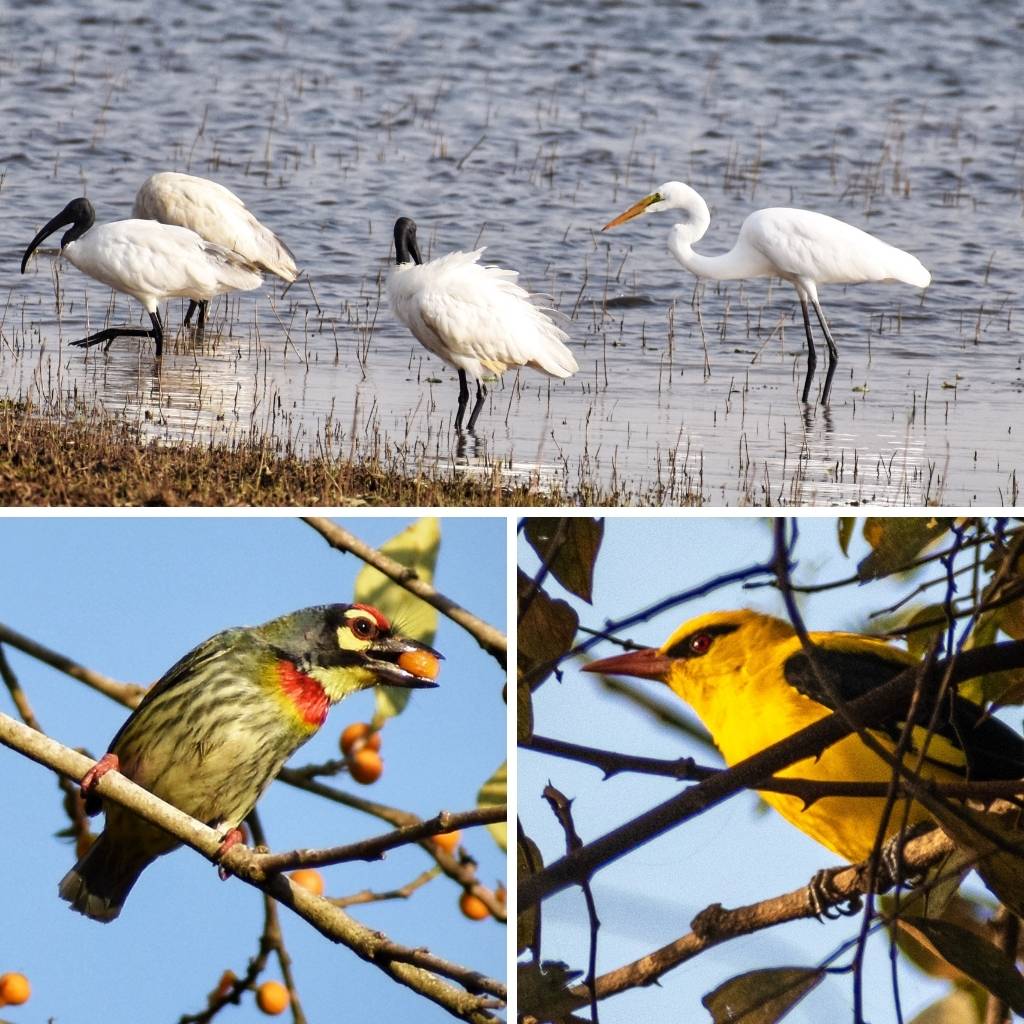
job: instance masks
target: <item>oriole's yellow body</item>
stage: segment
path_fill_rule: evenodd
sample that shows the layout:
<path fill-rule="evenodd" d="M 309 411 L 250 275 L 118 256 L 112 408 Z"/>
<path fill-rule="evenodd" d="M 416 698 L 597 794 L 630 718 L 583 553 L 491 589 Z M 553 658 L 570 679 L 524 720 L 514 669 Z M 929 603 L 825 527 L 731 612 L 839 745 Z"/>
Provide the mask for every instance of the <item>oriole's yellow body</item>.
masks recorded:
<path fill-rule="evenodd" d="M 793 628 L 786 621 L 752 611 L 713 612 L 684 623 L 658 651 L 638 651 L 590 664 L 589 670 L 636 675 L 663 681 L 696 711 L 729 766 L 736 764 L 833 712 Z M 983 716 L 980 708 L 958 698 L 949 723 L 929 737 L 923 728 L 915 727 L 905 763 L 916 767 L 923 748 L 920 776 L 943 781 L 1024 775 L 1024 742 L 1003 724 Z M 850 862 L 867 858 L 875 845 L 885 798 L 826 797 L 808 805 L 795 796 L 762 791 L 762 797 L 796 827 Z M 820 632 L 809 635 L 817 650 L 814 663 L 828 671 L 844 701 L 852 700 L 916 662 L 909 653 L 878 639 L 848 633 Z M 854 733 L 825 750 L 820 756 L 803 760 L 778 773 L 782 776 L 825 781 L 890 781 L 893 769 Z M 929 817 L 923 807 L 912 801 L 905 817 L 906 801 L 898 804 L 886 827 L 887 838 L 903 826 Z M 871 732 L 881 745 L 892 752 L 903 723 L 893 722 Z M 999 751 L 978 751 L 981 767 L 971 771 L 969 764 L 972 741 L 997 746 Z"/>

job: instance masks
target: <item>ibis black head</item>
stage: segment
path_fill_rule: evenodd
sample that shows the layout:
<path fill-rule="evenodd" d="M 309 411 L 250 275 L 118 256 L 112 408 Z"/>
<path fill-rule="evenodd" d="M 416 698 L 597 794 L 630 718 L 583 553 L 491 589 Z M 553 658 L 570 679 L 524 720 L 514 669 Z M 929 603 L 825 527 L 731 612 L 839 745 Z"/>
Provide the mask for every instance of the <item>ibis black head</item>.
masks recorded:
<path fill-rule="evenodd" d="M 24 253 L 21 264 L 21 273 L 25 272 L 28 259 L 41 242 L 58 229 L 67 225 L 72 225 L 61 239 L 61 249 L 81 236 L 92 227 L 95 221 L 95 211 L 90 201 L 85 196 L 70 201 L 64 209 L 44 226 L 33 239 Z"/>
<path fill-rule="evenodd" d="M 407 217 L 400 217 L 396 222 L 394 230 L 394 237 L 396 257 L 396 264 L 400 265 L 412 261 L 419 265 L 423 262 L 418 246 L 416 236 L 416 226 L 413 220 Z"/>

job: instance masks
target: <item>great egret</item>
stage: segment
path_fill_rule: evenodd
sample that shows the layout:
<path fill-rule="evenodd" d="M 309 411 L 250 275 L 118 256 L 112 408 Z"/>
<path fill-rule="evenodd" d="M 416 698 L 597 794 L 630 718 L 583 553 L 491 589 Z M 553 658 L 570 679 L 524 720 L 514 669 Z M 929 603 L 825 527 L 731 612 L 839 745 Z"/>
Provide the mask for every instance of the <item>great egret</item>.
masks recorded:
<path fill-rule="evenodd" d="M 110 328 L 71 343 L 76 346 L 88 347 L 110 341 L 119 336 L 153 337 L 158 359 L 162 354 L 163 326 L 157 306 L 168 297 L 190 297 L 202 301 L 230 291 L 256 289 L 262 282 L 260 271 L 231 250 L 207 241 L 187 228 L 134 219 L 95 225 L 95 211 L 90 201 L 84 197 L 73 200 L 37 233 L 23 255 L 20 272 L 24 273 L 30 256 L 42 241 L 61 227 L 72 225 L 62 238 L 60 255 L 84 273 L 119 292 L 135 297 L 150 314 L 152 329 Z"/>
<path fill-rule="evenodd" d="M 390 308 L 425 348 L 458 370 L 460 389 L 455 428 L 460 431 L 469 396 L 467 373 L 477 381 L 476 400 L 466 430 L 473 432 L 486 392 L 481 380 L 486 370 L 499 375 L 513 366 L 529 366 L 557 378 L 566 378 L 578 370 L 578 363 L 564 343 L 568 336 L 543 311 L 531 303 L 529 293 L 517 284 L 518 272 L 478 263 L 484 248 L 471 252 L 453 252 L 424 264 L 416 241 L 416 226 L 410 218 L 401 217 L 394 227 L 396 263 L 389 276 L 387 286 Z"/>
<path fill-rule="evenodd" d="M 236 252 L 252 265 L 289 283 L 296 279 L 298 272 L 293 255 L 281 239 L 257 220 L 239 197 L 225 187 L 214 181 L 178 172 L 159 172 L 147 179 L 136 193 L 132 217 L 189 228 L 207 240 Z M 199 310 L 198 327 L 203 328 L 207 313 L 207 300 L 191 298 L 183 323 L 188 327 L 195 309 Z"/>
<path fill-rule="evenodd" d="M 734 280 L 761 277 L 777 277 L 791 282 L 800 300 L 808 346 L 808 367 L 801 400 L 807 402 L 816 360 L 807 303 L 812 303 L 829 351 L 829 362 L 822 398 L 823 405 L 827 403 L 839 353 L 818 300 L 817 285 L 896 281 L 926 288 L 931 282 L 930 272 L 914 256 L 840 220 L 816 212 L 790 208 L 767 208 L 753 212 L 744 221 L 732 250 L 713 258 L 695 253 L 691 246 L 702 238 L 711 222 L 707 203 L 693 188 L 675 180 L 664 184 L 607 224 L 604 231 L 642 214 L 677 209 L 682 211 L 685 219 L 671 228 L 668 247 L 679 263 L 698 277 L 720 280 Z"/>

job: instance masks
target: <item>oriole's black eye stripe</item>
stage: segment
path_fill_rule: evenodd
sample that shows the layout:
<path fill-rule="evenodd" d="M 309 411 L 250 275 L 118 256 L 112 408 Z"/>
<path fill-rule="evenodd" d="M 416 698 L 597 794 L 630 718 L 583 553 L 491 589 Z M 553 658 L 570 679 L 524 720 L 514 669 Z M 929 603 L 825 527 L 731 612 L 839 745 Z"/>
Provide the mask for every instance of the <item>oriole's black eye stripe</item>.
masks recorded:
<path fill-rule="evenodd" d="M 728 624 L 718 624 L 696 630 L 674 643 L 665 653 L 668 657 L 677 658 L 695 658 L 700 657 L 708 653 L 717 637 L 734 632 L 738 629 L 738 625 Z"/>

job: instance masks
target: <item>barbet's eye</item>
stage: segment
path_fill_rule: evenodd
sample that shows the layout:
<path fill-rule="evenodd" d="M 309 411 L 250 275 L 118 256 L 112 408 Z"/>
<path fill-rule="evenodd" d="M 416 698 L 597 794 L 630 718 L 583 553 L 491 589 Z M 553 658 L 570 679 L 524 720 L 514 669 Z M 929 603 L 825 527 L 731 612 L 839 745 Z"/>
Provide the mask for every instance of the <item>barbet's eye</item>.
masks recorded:
<path fill-rule="evenodd" d="M 350 627 L 355 636 L 361 639 L 368 640 L 373 639 L 377 633 L 377 625 L 368 618 L 358 617 L 350 620 Z"/>
<path fill-rule="evenodd" d="M 711 646 L 713 638 L 710 633 L 702 632 L 694 635 L 690 640 L 688 645 L 690 650 L 693 654 L 700 655 L 706 654 Z"/>

